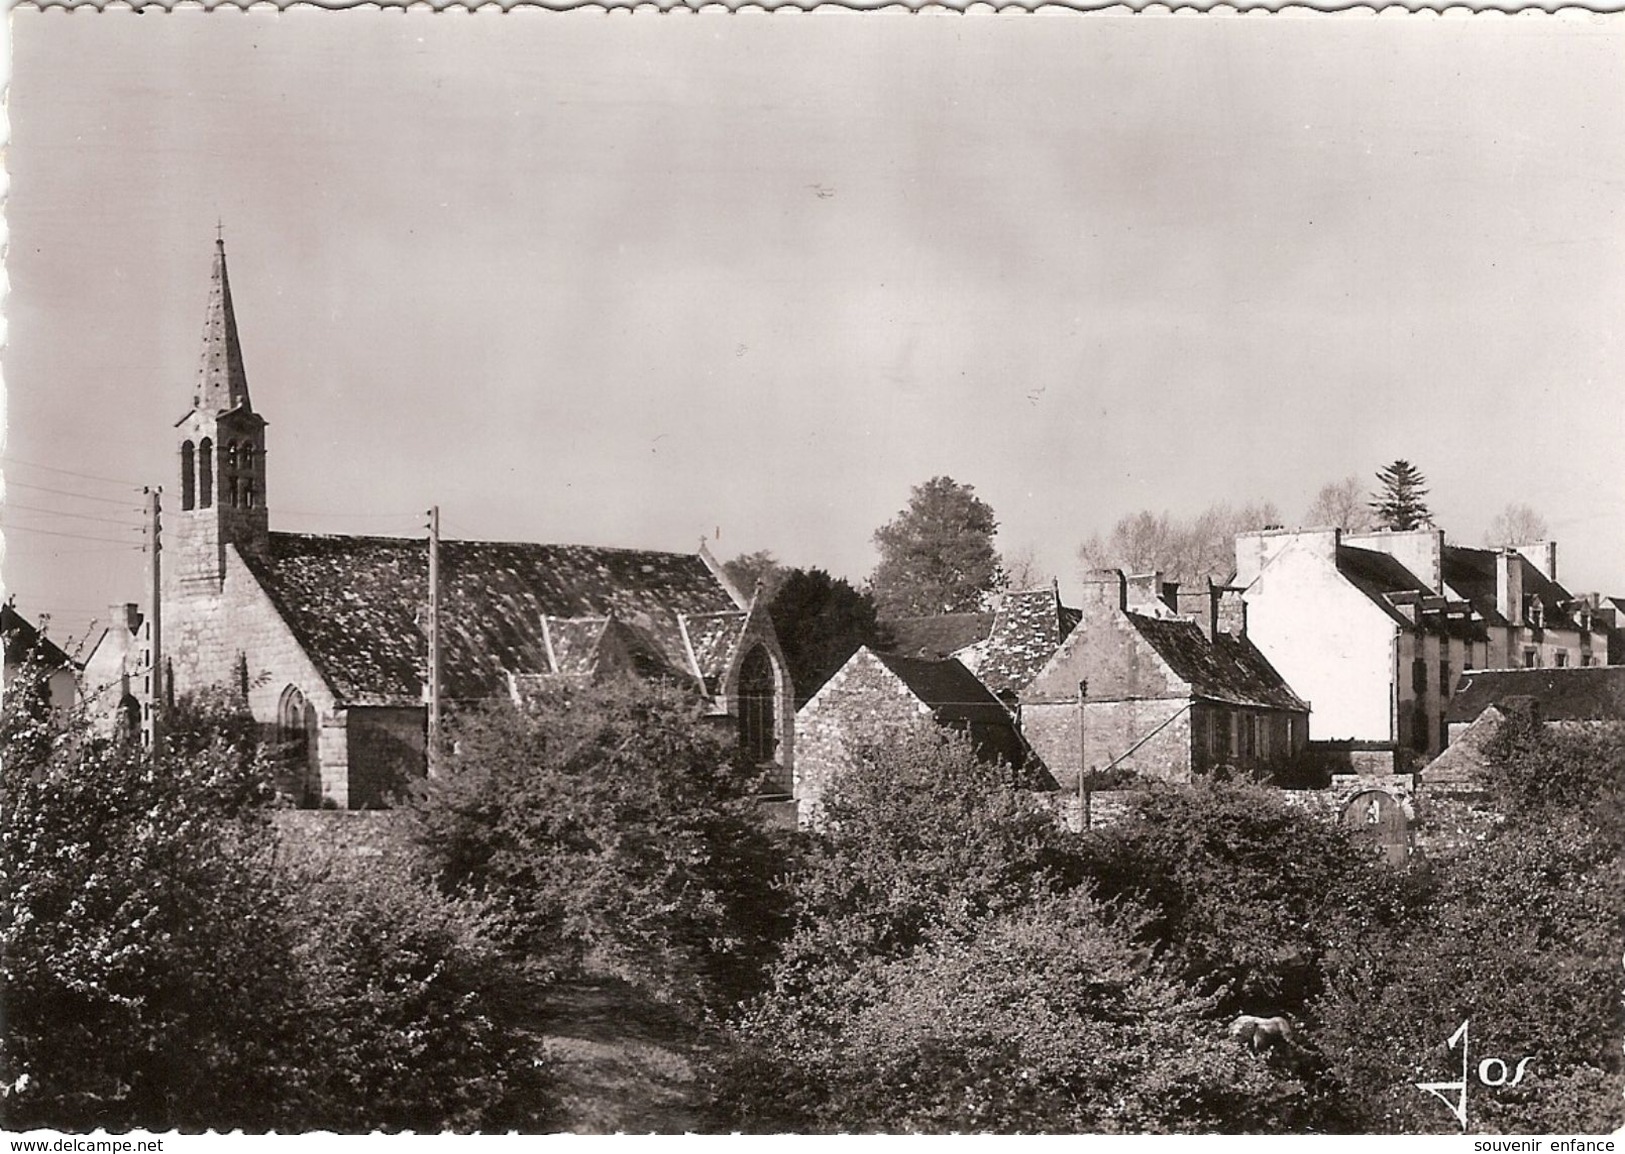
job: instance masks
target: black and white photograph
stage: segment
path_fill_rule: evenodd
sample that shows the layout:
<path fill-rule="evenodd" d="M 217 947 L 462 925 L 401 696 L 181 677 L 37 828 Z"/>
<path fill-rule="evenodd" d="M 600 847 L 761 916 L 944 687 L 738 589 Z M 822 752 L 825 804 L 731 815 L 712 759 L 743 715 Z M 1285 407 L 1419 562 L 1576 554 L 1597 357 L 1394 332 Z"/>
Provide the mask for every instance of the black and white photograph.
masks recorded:
<path fill-rule="evenodd" d="M 65 1135 L 127 1135 L 136 1154 L 186 1135 L 1444 1135 L 1458 1149 L 1605 1154 L 1625 1118 L 1625 17 L 1586 12 L 1218 10 L 658 4 L 575 6 L 18 5 L 8 11 L 0 520 L 0 1125 L 13 1152 Z"/>

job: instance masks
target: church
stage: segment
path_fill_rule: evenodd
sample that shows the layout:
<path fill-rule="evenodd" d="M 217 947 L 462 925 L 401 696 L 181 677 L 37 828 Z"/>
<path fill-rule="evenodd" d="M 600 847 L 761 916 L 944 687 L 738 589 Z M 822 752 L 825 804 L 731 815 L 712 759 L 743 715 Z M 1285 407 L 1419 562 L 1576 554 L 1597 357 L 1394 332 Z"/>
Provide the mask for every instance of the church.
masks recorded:
<path fill-rule="evenodd" d="M 430 607 L 431 543 L 417 538 L 297 534 L 271 531 L 266 420 L 252 405 L 234 313 L 223 241 L 215 242 L 200 365 L 188 412 L 174 424 L 177 489 L 166 492 L 162 521 L 160 624 L 162 691 L 171 697 L 215 685 L 236 689 L 287 758 L 289 791 L 302 805 L 349 809 L 383 807 L 408 779 L 426 773 L 431 612 L 439 627 L 439 700 L 449 706 L 507 697 L 516 701 L 547 679 L 625 674 L 690 687 L 713 723 L 726 728 L 764 772 L 763 796 L 788 795 L 793 767 L 794 690 L 764 602 L 736 586 L 703 543 L 695 554 L 551 544 L 440 540 L 435 548 L 439 595 Z"/>

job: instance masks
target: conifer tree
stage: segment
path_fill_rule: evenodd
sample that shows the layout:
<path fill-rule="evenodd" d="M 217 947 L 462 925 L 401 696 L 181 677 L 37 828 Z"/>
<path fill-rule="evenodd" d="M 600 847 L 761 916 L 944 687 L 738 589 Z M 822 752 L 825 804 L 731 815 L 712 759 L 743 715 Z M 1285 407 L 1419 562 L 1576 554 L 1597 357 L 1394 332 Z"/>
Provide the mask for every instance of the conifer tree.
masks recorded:
<path fill-rule="evenodd" d="M 1375 515 L 1378 526 L 1394 530 L 1412 530 L 1431 522 L 1431 513 L 1423 499 L 1427 495 L 1426 479 L 1420 470 L 1404 459 L 1399 459 L 1376 473 L 1382 489 L 1372 494 L 1371 509 Z"/>

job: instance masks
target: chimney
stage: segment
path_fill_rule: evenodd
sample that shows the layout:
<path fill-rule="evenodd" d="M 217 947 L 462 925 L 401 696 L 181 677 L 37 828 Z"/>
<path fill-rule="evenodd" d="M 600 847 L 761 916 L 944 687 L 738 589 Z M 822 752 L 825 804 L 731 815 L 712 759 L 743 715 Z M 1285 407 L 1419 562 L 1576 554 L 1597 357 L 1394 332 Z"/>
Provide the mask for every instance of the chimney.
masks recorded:
<path fill-rule="evenodd" d="M 1126 606 L 1132 608 L 1149 607 L 1153 602 L 1160 601 L 1163 585 L 1161 572 L 1154 571 L 1150 573 L 1130 576 L 1126 578 Z"/>
<path fill-rule="evenodd" d="M 1497 591 L 1496 607 L 1499 614 L 1514 626 L 1524 626 L 1524 597 L 1522 565 L 1525 559 L 1516 549 L 1500 550 L 1496 556 L 1496 569 Z"/>
<path fill-rule="evenodd" d="M 1211 614 L 1212 628 L 1210 639 L 1216 638 L 1218 634 L 1226 634 L 1239 640 L 1246 638 L 1246 603 L 1242 596 L 1243 590 L 1237 586 L 1216 585 L 1210 583 L 1209 594 L 1212 606 Z"/>
<path fill-rule="evenodd" d="M 1182 591 L 1177 595 L 1176 611 L 1184 616 L 1192 617 L 1210 642 L 1213 636 L 1213 615 L 1214 605 L 1211 589 Z"/>
<path fill-rule="evenodd" d="M 1533 543 L 1519 544 L 1512 547 L 1526 559 L 1549 580 L 1553 582 L 1557 582 L 1557 546 L 1555 541 L 1542 541 Z"/>
<path fill-rule="evenodd" d="M 1092 570 L 1083 581 L 1082 608 L 1086 615 L 1098 612 L 1102 609 L 1123 610 L 1128 607 L 1127 581 L 1122 572 L 1115 569 Z"/>
<path fill-rule="evenodd" d="M 137 634 L 140 629 L 143 620 L 138 603 L 118 603 L 109 606 L 109 623 L 111 627 L 121 628 L 132 634 Z"/>

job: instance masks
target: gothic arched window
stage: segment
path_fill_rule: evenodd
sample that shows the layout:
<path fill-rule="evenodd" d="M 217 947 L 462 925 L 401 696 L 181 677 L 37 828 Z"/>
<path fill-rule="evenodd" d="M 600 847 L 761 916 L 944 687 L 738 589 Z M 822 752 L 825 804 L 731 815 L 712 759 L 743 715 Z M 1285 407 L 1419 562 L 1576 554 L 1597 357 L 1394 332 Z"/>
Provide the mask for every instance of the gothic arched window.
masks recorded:
<path fill-rule="evenodd" d="M 212 492 L 213 486 L 213 444 L 209 438 L 203 438 L 199 445 L 199 507 L 209 508 L 213 502 Z"/>
<path fill-rule="evenodd" d="M 771 660 L 763 647 L 757 646 L 746 655 L 741 667 L 738 695 L 739 705 L 739 730 L 741 747 L 747 757 L 757 764 L 773 760 L 777 745 L 775 730 L 776 681 Z"/>
<path fill-rule="evenodd" d="M 182 506 L 183 510 L 192 510 L 195 505 L 195 448 L 191 440 L 186 440 L 181 447 L 181 474 Z"/>
<path fill-rule="evenodd" d="M 284 689 L 279 701 L 276 728 L 277 746 L 294 796 L 300 806 L 311 807 L 319 804 L 321 795 L 318 747 L 318 714 L 300 690 L 290 685 Z"/>

